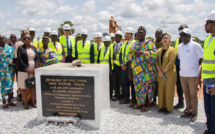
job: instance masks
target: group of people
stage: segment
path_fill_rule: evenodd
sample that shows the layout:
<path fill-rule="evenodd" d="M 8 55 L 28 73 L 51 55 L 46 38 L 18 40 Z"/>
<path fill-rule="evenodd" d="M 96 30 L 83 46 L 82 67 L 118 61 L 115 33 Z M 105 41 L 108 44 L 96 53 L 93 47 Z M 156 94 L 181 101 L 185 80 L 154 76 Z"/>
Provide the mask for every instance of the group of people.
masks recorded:
<path fill-rule="evenodd" d="M 0 72 L 1 91 L 3 102 L 3 109 L 8 107 L 17 105 L 11 101 L 13 94 L 13 83 L 15 75 L 18 82 L 18 99 L 22 100 L 25 109 L 28 109 L 29 101 L 32 106 L 36 108 L 36 87 L 29 89 L 26 88 L 25 81 L 28 78 L 34 77 L 36 68 L 46 66 L 57 63 L 70 63 L 76 59 L 81 59 L 82 63 L 101 64 L 109 64 L 110 100 L 115 101 L 119 100 L 119 104 L 128 104 L 131 109 L 139 109 L 143 112 L 147 111 L 149 107 L 156 105 L 158 95 L 158 101 L 159 113 L 169 114 L 175 109 L 184 107 L 183 93 L 186 101 L 186 108 L 180 118 L 190 118 L 191 123 L 197 120 L 198 109 L 197 84 L 201 86 L 201 78 L 204 78 L 204 97 L 205 111 L 207 118 L 207 125 L 208 129 L 204 133 L 215 133 L 215 50 L 215 10 L 208 15 L 205 26 L 206 33 L 212 33 L 206 39 L 203 47 L 198 43 L 192 40 L 192 33 L 186 24 L 182 24 L 178 29 L 179 37 L 176 41 L 175 47 L 172 47 L 171 40 L 171 36 L 168 32 L 163 33 L 162 29 L 157 29 L 155 33 L 156 40 L 146 40 L 146 29 L 142 26 L 138 27 L 136 33 L 132 27 L 127 28 L 124 34 L 120 31 L 108 35 L 102 38 L 102 34 L 98 32 L 94 35 L 93 41 L 87 40 L 88 34 L 87 30 L 82 30 L 81 34 L 77 34 L 75 38 L 71 35 L 71 27 L 67 23 L 63 27 L 64 35 L 60 36 L 58 41 L 58 33 L 54 30 L 46 29 L 41 40 L 37 41 L 35 38 L 35 28 L 21 31 L 21 41 L 17 42 L 16 34 L 10 34 L 11 43 L 6 44 L 4 35 L 0 35 Z M 179 101 L 177 105 L 173 106 L 175 90 L 176 85 L 177 91 Z M 8 94 L 8 102 L 7 104 L 5 98 Z M 199 70 L 200 66 L 203 69 Z"/>

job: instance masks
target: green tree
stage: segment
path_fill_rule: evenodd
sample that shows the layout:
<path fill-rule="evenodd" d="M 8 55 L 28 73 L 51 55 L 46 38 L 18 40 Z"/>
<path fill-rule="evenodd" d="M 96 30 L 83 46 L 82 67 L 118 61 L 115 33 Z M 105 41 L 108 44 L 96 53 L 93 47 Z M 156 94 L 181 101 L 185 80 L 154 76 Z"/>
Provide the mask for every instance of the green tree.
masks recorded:
<path fill-rule="evenodd" d="M 73 24 L 71 21 L 64 21 L 63 24 L 62 23 L 58 29 L 58 35 L 60 36 L 64 34 L 63 31 L 63 25 L 65 24 L 69 24 L 71 27 L 73 27 Z M 75 29 L 73 28 L 71 29 L 71 33 L 69 34 L 73 34 L 75 31 Z"/>
<path fill-rule="evenodd" d="M 199 39 L 199 38 L 194 36 L 193 38 L 192 36 L 192 39 L 200 44 L 201 44 L 202 47 L 204 43 L 205 42 Z"/>
<path fill-rule="evenodd" d="M 145 39 L 150 40 L 154 40 L 154 38 L 152 37 L 148 37 Z"/>

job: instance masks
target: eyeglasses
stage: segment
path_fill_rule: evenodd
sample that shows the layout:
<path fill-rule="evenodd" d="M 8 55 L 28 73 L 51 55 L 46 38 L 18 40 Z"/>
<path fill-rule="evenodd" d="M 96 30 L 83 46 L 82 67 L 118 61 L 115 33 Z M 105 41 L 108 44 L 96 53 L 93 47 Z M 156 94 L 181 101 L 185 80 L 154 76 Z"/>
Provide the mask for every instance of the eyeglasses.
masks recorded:
<path fill-rule="evenodd" d="M 164 37 L 161 39 L 169 39 L 169 37 Z"/>
<path fill-rule="evenodd" d="M 25 40 L 30 40 L 30 38 L 29 37 L 25 38 L 27 37 L 22 38 Z"/>
<path fill-rule="evenodd" d="M 9 37 L 12 39 L 16 39 L 16 37 Z"/>
<path fill-rule="evenodd" d="M 66 31 L 71 31 L 69 30 L 63 30 Z"/>
<path fill-rule="evenodd" d="M 215 21 L 206 21 L 206 24 L 204 25 L 208 25 L 210 23 L 214 23 Z"/>
<path fill-rule="evenodd" d="M 178 28 L 178 30 L 183 30 L 183 28 Z"/>

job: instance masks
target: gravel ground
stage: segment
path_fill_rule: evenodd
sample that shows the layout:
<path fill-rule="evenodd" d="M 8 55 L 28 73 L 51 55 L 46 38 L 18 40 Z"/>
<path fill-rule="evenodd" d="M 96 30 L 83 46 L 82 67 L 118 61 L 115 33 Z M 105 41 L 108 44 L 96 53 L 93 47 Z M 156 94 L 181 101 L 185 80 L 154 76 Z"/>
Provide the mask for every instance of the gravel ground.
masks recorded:
<path fill-rule="evenodd" d="M 133 133 L 138 134 L 142 133 L 151 134 L 185 134 L 183 133 L 190 134 L 192 133 L 199 134 L 203 133 L 206 128 L 205 122 L 206 121 L 203 104 L 203 100 L 199 100 L 199 107 L 198 120 L 194 123 L 190 123 L 189 119 L 182 119 L 179 117 L 184 109 L 175 110 L 171 113 L 167 115 L 157 113 L 157 106 L 151 107 L 148 111 L 143 113 L 138 110 L 133 110 L 127 107 L 129 105 L 119 105 L 118 102 L 111 102 L 111 107 L 107 114 L 106 119 L 103 123 L 101 129 L 95 129 L 88 126 L 84 124 L 79 123 L 75 128 L 70 122 L 67 126 L 63 126 L 63 124 L 56 126 L 53 124 L 46 125 L 46 122 L 38 122 L 36 118 L 37 116 L 37 111 L 35 108 L 31 108 L 31 106 L 29 110 L 24 110 L 22 104 L 18 101 L 16 107 L 9 107 L 9 109 L 3 109 L 0 106 L 0 124 L 1 128 L 0 130 L 0 134 L 12 133 L 13 134 L 19 133 L 20 134 L 25 134 L 29 133 L 31 134 L 35 133 L 51 134 L 55 133 L 56 134 L 68 134 L 72 133 L 83 134 L 87 133 L 92 134 L 128 134 Z M 177 98 L 175 98 L 175 103 L 177 103 Z M 16 98 L 12 99 L 15 101 Z"/>

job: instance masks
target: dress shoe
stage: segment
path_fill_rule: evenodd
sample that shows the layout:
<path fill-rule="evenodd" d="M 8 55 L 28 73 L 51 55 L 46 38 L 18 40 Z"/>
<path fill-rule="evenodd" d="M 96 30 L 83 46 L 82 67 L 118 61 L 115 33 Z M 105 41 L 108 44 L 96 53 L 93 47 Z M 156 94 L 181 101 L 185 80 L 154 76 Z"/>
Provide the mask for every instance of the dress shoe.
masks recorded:
<path fill-rule="evenodd" d="M 172 112 L 167 110 L 163 113 L 166 115 L 171 113 Z"/>
<path fill-rule="evenodd" d="M 191 122 L 195 122 L 197 119 L 197 115 L 196 114 L 192 114 L 190 117 L 191 119 L 190 120 Z"/>
<path fill-rule="evenodd" d="M 131 108 L 133 108 L 135 105 L 135 103 L 131 102 L 128 107 Z"/>
<path fill-rule="evenodd" d="M 206 130 L 202 133 L 205 134 L 209 134 L 211 133 L 207 130 Z"/>
<path fill-rule="evenodd" d="M 118 103 L 120 104 L 128 104 L 130 102 L 126 100 L 123 100 Z"/>
<path fill-rule="evenodd" d="M 180 103 L 179 103 L 173 107 L 176 108 L 174 109 L 184 108 L 184 104 Z"/>
<path fill-rule="evenodd" d="M 163 113 L 167 111 L 167 109 L 165 108 L 160 108 L 158 111 L 158 113 Z"/>
<path fill-rule="evenodd" d="M 115 97 L 111 97 L 110 100 L 113 101 L 117 101 L 117 98 Z"/>
<path fill-rule="evenodd" d="M 179 117 L 184 118 L 186 117 L 189 118 L 192 116 L 192 113 L 188 112 L 185 112 L 184 114 Z"/>

